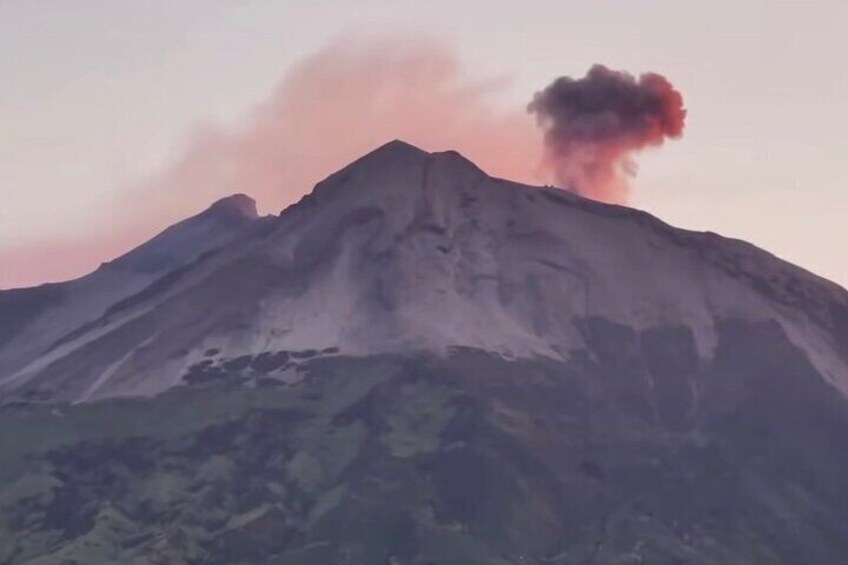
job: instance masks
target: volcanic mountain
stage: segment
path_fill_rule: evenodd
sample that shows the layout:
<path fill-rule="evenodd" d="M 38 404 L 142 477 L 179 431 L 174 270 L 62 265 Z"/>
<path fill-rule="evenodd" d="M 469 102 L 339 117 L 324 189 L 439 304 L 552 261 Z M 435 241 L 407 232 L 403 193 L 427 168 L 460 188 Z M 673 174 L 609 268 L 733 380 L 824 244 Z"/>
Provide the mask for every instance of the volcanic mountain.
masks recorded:
<path fill-rule="evenodd" d="M 81 280 L 0 294 L 0 563 L 280 563 L 418 564 L 839 563 L 848 559 L 848 292 L 742 241 L 676 229 L 641 211 L 593 202 L 557 189 L 525 186 L 490 177 L 456 152 L 428 153 L 399 141 L 383 146 L 319 183 L 311 194 L 276 217 L 258 218 L 247 196 L 228 198 Z"/>

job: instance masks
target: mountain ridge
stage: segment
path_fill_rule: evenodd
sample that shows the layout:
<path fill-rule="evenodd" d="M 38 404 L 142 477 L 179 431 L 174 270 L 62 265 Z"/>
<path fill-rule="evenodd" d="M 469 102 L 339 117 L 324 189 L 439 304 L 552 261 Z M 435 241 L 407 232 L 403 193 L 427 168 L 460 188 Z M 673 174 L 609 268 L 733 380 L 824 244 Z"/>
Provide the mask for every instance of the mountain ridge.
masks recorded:
<path fill-rule="evenodd" d="M 745 243 L 676 229 L 644 212 L 593 202 L 558 189 L 530 187 L 491 177 L 456 152 L 430 153 L 396 140 L 376 149 L 316 185 L 315 190 L 250 237 L 182 270 L 112 310 L 43 358 L 0 381 L 34 383 L 64 364 L 63 357 L 88 356 L 95 343 L 142 325 L 144 338 L 128 339 L 126 348 L 152 338 L 156 328 L 186 325 L 171 312 L 185 312 L 209 325 L 204 332 L 170 338 L 181 347 L 150 366 L 165 377 L 147 379 L 133 371 L 132 381 L 156 383 L 146 394 L 178 384 L 182 374 L 209 349 L 254 354 L 271 349 L 318 350 L 334 348 L 349 354 L 363 355 L 408 350 L 448 351 L 451 347 L 474 347 L 509 356 L 564 358 L 584 340 L 573 320 L 602 317 L 635 327 L 680 324 L 693 330 L 700 355 L 709 356 L 716 343 L 715 322 L 730 317 L 779 320 L 792 341 L 807 344 L 807 351 L 825 378 L 845 393 L 848 383 L 843 364 L 848 346 L 840 325 L 848 316 L 848 292 Z M 108 355 L 112 362 L 87 368 L 97 383 L 122 356 Z M 211 311 L 197 300 L 200 295 L 221 306 L 221 311 Z M 236 197 L 241 210 L 247 197 Z"/>
<path fill-rule="evenodd" d="M 134 295 L 168 274 L 187 265 L 205 252 L 227 243 L 254 223 L 263 221 L 256 213 L 254 200 L 241 194 L 218 200 L 203 211 L 169 227 L 137 247 L 102 265 L 85 276 L 65 282 L 51 283 L 35 287 L 0 291 L 0 376 L 43 351 L 66 334 L 96 319 L 115 303 Z"/>
<path fill-rule="evenodd" d="M 592 202 L 564 192 L 493 179 L 455 152 L 431 153 L 394 141 L 333 174 L 278 217 L 249 220 L 213 248 L 184 247 L 184 261 L 134 292 L 121 296 L 20 366 L 0 373 L 0 563 L 164 563 L 182 565 L 265 562 L 280 565 L 434 565 L 667 564 L 718 565 L 840 563 L 848 553 L 848 451 L 841 449 L 848 426 L 848 297 L 844 290 L 742 242 L 675 229 L 643 212 Z M 32 297 L 47 315 L 67 307 L 66 297 Z M 238 196 L 223 208 L 250 217 L 250 203 Z M 0 294 L 0 309 L 22 296 Z M 10 329 L 18 344 L 33 337 Z"/>

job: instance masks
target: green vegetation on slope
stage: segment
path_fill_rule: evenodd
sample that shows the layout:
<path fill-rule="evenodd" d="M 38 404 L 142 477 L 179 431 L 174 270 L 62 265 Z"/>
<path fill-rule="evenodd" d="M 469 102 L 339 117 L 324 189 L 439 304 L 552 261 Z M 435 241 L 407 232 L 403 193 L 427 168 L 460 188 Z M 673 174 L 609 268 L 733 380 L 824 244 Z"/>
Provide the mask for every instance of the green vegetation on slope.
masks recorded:
<path fill-rule="evenodd" d="M 443 359 L 427 356 L 353 358 L 315 356 L 294 367 L 249 359 L 226 365 L 230 372 L 190 373 L 187 385 L 150 399 L 115 400 L 83 405 L 16 405 L 0 411 L 0 563 L 66 564 L 127 563 L 197 564 L 236 563 L 391 565 L 696 563 L 705 564 L 831 562 L 848 553 L 848 456 L 834 447 L 848 428 L 846 402 L 832 391 L 777 329 L 767 325 L 725 324 L 714 360 L 698 359 L 686 330 L 669 328 L 638 332 L 600 320 L 586 320 L 583 330 L 592 350 L 574 352 L 571 362 L 509 360 L 477 351 L 459 350 Z"/>

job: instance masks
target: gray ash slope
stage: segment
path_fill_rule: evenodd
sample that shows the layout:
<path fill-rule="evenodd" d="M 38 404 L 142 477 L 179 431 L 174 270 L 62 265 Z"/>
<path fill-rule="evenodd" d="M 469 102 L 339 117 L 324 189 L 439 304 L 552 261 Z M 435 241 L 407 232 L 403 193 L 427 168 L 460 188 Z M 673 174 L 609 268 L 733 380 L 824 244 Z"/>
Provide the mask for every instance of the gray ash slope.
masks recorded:
<path fill-rule="evenodd" d="M 67 282 L 46 284 L 38 287 L 0 291 L 0 380 L 37 359 L 62 339 L 104 315 L 111 306 L 143 291 L 158 280 L 184 268 L 202 256 L 256 228 L 264 219 L 258 216 L 254 201 L 245 195 L 234 195 L 218 201 L 203 212 L 173 225 L 147 242 L 110 262 L 105 263 L 89 275 Z"/>
<path fill-rule="evenodd" d="M 848 387 L 845 363 L 848 356 L 848 299 L 844 290 L 739 241 L 677 230 L 642 212 L 588 201 L 554 189 L 535 189 L 493 179 L 456 153 L 429 154 L 401 142 L 393 142 L 371 153 L 318 185 L 313 193 L 250 237 L 244 237 L 106 310 L 98 319 L 67 332 L 39 357 L 0 376 L 0 389 L 6 395 L 19 391 L 62 400 L 158 393 L 178 384 L 190 367 L 205 360 L 204 352 L 213 348 L 229 358 L 266 352 L 334 348 L 351 355 L 415 351 L 447 352 L 451 347 L 474 347 L 510 358 L 548 357 L 562 360 L 587 343 L 576 321 L 601 318 L 642 330 L 657 326 L 681 326 L 693 333 L 700 356 L 709 357 L 717 343 L 717 320 L 776 321 L 792 342 L 805 351 L 824 378 L 844 392 Z"/>
<path fill-rule="evenodd" d="M 335 563 L 596 563 L 837 563 L 848 561 L 848 292 L 746 243 L 673 228 L 642 212 L 593 202 L 553 189 L 528 187 L 491 178 L 457 153 L 429 153 L 394 141 L 329 177 L 299 203 L 162 277 L 135 294 L 127 294 L 0 377 L 0 425 L 28 432 L 0 438 L 0 562 Z M 0 309 L 16 302 L 17 296 L 0 294 Z"/>

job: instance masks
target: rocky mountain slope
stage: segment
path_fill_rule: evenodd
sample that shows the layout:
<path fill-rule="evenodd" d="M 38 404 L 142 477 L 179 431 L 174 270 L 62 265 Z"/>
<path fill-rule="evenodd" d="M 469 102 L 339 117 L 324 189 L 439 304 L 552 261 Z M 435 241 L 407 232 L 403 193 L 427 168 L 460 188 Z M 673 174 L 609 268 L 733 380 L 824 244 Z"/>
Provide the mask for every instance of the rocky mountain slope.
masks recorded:
<path fill-rule="evenodd" d="M 226 247 L 112 307 L 95 320 L 70 330 L 34 361 L 0 377 L 0 389 L 62 400 L 157 393 L 177 384 L 211 350 L 218 350 L 217 360 L 280 350 L 332 349 L 353 355 L 408 351 L 443 352 L 455 346 L 474 347 L 508 357 L 567 359 L 573 349 L 587 345 L 575 321 L 600 318 L 640 329 L 671 325 L 691 330 L 700 356 L 709 356 L 717 343 L 716 322 L 726 318 L 778 322 L 791 340 L 804 349 L 823 377 L 845 392 L 848 388 L 845 370 L 848 299 L 844 290 L 741 242 L 673 229 L 642 212 L 590 202 L 555 189 L 534 189 L 491 178 L 456 153 L 431 154 L 394 141 L 320 183 L 313 193 L 252 236 Z"/>
<path fill-rule="evenodd" d="M 100 318 L 111 306 L 142 291 L 159 279 L 184 267 L 205 253 L 213 250 L 247 232 L 249 228 L 262 221 L 257 215 L 255 203 L 246 195 L 234 195 L 217 202 L 204 212 L 172 226 L 146 243 L 118 258 L 103 265 L 91 274 L 73 281 L 43 285 L 39 287 L 0 291 L 0 375 L 7 375 L 37 358 L 63 337 L 84 325 Z"/>
<path fill-rule="evenodd" d="M 0 559 L 0 563 L 75 563 L 624 564 L 841 563 L 848 556 L 848 292 L 743 242 L 675 229 L 640 211 L 588 201 L 555 189 L 528 187 L 489 177 L 457 153 L 431 153 L 394 141 L 341 170 L 275 219 L 246 221 L 247 228 L 133 293 L 110 300 L 1 370 L 0 374 Z M 0 292 L 0 313 L 51 305 Z M 29 342 L 27 324 L 9 325 L 2 354 Z"/>

